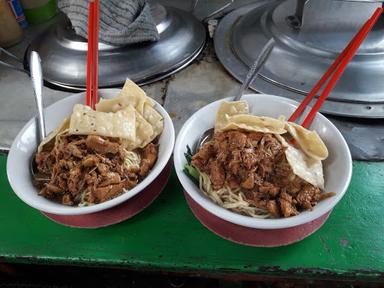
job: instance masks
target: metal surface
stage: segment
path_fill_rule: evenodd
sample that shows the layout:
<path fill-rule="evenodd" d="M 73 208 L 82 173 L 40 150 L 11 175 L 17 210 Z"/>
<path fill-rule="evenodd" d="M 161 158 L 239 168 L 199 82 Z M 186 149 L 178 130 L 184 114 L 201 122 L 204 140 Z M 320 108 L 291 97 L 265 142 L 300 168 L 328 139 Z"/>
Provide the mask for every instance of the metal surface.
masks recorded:
<path fill-rule="evenodd" d="M 255 61 L 249 70 L 244 81 L 239 90 L 233 101 L 239 101 L 241 98 L 244 92 L 248 89 L 250 84 L 257 75 L 259 71 L 267 59 L 271 52 L 274 46 L 275 42 L 272 38 L 267 43 L 263 48 L 260 54 Z M 194 153 L 196 153 L 203 145 L 211 140 L 213 136 L 214 132 L 214 128 L 210 128 L 203 132 L 194 146 Z"/>
<path fill-rule="evenodd" d="M 224 11 L 233 4 L 234 0 L 228 0 L 230 1 L 226 3 L 222 6 L 214 11 L 210 13 L 202 19 L 202 22 L 206 22 L 207 21 L 211 18 L 215 17 L 219 17 L 217 16 Z"/>
<path fill-rule="evenodd" d="M 0 225 L 1 229 L 0 246 L 0 259 L 4 262 L 36 263 L 90 266 L 115 267 L 144 271 L 178 272 L 203 274 L 215 277 L 227 277 L 232 279 L 253 279 L 261 276 L 298 278 L 303 279 L 333 279 L 369 281 L 384 281 L 384 238 L 383 234 L 384 220 L 382 216 L 384 163 L 354 163 L 352 182 L 349 189 L 321 229 L 311 236 L 296 244 L 271 249 L 250 247 L 234 244 L 215 235 L 198 222 L 186 204 L 179 181 L 173 172 L 166 187 L 157 200 L 140 214 L 125 222 L 105 228 L 89 230 L 69 228 L 50 221 L 38 211 L 29 207 L 17 198 L 8 184 L 6 173 L 6 157 L 0 155 L 0 186 L 3 190 L 0 194 Z"/>
<path fill-rule="evenodd" d="M 194 146 L 193 153 L 194 154 L 196 154 L 201 148 L 201 147 L 212 139 L 214 132 L 214 128 L 210 128 L 203 132 L 202 134 L 197 141 Z"/>
<path fill-rule="evenodd" d="M 221 12 L 222 13 L 234 3 L 234 0 L 229 0 L 229 1 L 220 6 L 213 11 L 211 12 L 202 19 L 201 22 L 205 22 L 214 17 L 220 17 Z M 199 0 L 192 0 L 191 5 L 192 5 L 191 10 L 194 15 L 199 2 Z"/>
<path fill-rule="evenodd" d="M 143 87 L 149 96 L 161 103 L 172 116 L 175 127 L 176 133 L 190 116 L 200 108 L 219 99 L 236 95 L 240 86 L 239 82 L 229 75 L 218 61 L 210 42 L 200 59 L 185 69 L 166 81 L 159 81 L 151 85 Z M 0 115 L 0 153 L 7 150 L 20 129 L 36 114 L 30 79 L 26 74 L 0 66 L 0 96 L 1 100 Z M 384 133 L 384 120 L 373 119 L 362 122 L 358 119 L 351 123 L 352 119 L 326 116 L 335 124 L 345 137 L 355 160 L 384 160 L 384 142 L 382 138 Z M 55 19 L 51 21 L 43 24 L 29 27 L 25 32 L 25 36 L 22 42 L 7 50 L 21 59 L 27 47 L 33 39 L 53 23 Z M 45 86 L 43 90 L 45 105 L 49 105 L 61 99 L 70 95 L 70 93 L 51 89 Z M 246 1 L 236 0 L 233 6 Z M 243 80 L 248 70 L 247 66 L 241 79 Z M 215 9 L 211 7 L 206 8 L 210 11 Z M 5 59 L 3 52 L 0 59 Z M 282 88 L 281 94 L 287 93 Z M 186 3 L 178 1 L 181 6 Z M 261 80 L 261 85 L 266 82 Z M 207 16 L 208 12 L 203 14 Z"/>
<path fill-rule="evenodd" d="M 30 55 L 31 80 L 35 98 L 37 110 L 38 110 L 37 118 L 38 128 L 38 144 L 45 138 L 46 134 L 45 127 L 45 123 L 43 111 L 42 89 L 43 85 L 43 76 L 42 71 L 41 60 L 37 52 L 32 51 Z"/>
<path fill-rule="evenodd" d="M 340 130 L 348 144 L 352 155 L 352 158 L 356 160 L 371 161 L 384 161 L 384 119 L 356 119 L 340 117 L 333 117 L 328 115 L 328 119 Z"/>
<path fill-rule="evenodd" d="M 371 3 L 341 2 L 333 4 L 328 1 L 307 1 L 303 14 L 303 22 L 299 30 L 294 29 L 287 24 L 287 17 L 295 14 L 295 0 L 285 1 L 262 1 L 237 9 L 223 18 L 216 31 L 214 39 L 215 49 L 219 59 L 226 69 L 238 80 L 242 82 L 249 67 L 269 38 L 275 38 L 276 46 L 268 62 L 261 70 L 259 76 L 251 85 L 254 90 L 266 93 L 280 95 L 301 101 L 315 84 L 356 32 L 359 25 L 381 3 Z M 358 51 L 329 97 L 322 107 L 321 111 L 330 114 L 348 117 L 384 118 L 384 69 L 382 69 L 384 62 L 384 21 L 379 21 Z M 324 16 L 337 5 L 340 9 L 333 13 L 328 18 Z M 330 17 L 335 17 L 339 13 L 339 24 L 329 21 Z M 328 21 L 320 25 L 322 17 Z M 317 5 L 324 5 L 323 10 Z"/>
<path fill-rule="evenodd" d="M 254 79 L 258 74 L 258 73 L 263 66 L 268 57 L 272 51 L 273 48 L 276 42 L 272 39 L 270 39 L 257 57 L 255 61 L 250 68 L 249 72 L 248 72 L 246 77 L 241 86 L 238 93 L 234 99 L 234 101 L 239 101 L 242 96 L 245 90 L 247 90 Z"/>
<path fill-rule="evenodd" d="M 8 68 L 13 69 L 17 71 L 24 72 L 28 74 L 29 74 L 29 71 L 21 67 L 19 67 L 11 63 L 10 63 L 0 60 L 0 65 Z M 0 48 L 0 56 L 3 52 L 5 56 L 20 64 L 24 64 L 22 63 L 24 62 L 13 54 L 1 47 Z"/>
<path fill-rule="evenodd" d="M 153 4 L 152 11 L 160 36 L 160 40 L 156 42 L 141 43 L 122 47 L 113 46 L 100 43 L 99 48 L 99 87 L 110 87 L 122 85 L 127 77 L 142 85 L 150 83 L 163 78 L 185 67 L 200 53 L 204 46 L 206 38 L 205 27 L 190 14 L 178 9 L 169 7 L 165 8 L 158 4 Z M 42 59 L 44 75 L 46 81 L 60 87 L 81 90 L 85 89 L 86 69 L 86 60 L 87 44 L 86 40 L 76 35 L 70 25 L 69 20 L 63 15 L 59 15 L 56 24 L 36 38 L 31 44 L 25 56 L 32 50 L 38 51 Z"/>

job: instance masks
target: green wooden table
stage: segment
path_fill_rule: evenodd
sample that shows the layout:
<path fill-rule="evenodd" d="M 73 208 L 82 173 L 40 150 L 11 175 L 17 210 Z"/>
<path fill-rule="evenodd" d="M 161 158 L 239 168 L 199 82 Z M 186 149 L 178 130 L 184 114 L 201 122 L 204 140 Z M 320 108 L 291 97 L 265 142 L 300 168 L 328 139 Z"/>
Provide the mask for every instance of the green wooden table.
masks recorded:
<path fill-rule="evenodd" d="M 6 174 L 6 156 L 0 156 L 0 261 L 10 263 L 50 264 L 119 267 L 130 269 L 151 270 L 222 277 L 230 276 L 240 279 L 255 279 L 262 277 L 306 278 L 325 279 L 346 279 L 379 282 L 384 280 L 384 163 L 354 162 L 352 183 L 346 195 L 334 210 L 329 219 L 319 231 L 298 243 L 284 247 L 274 248 L 254 248 L 235 244 L 220 238 L 209 231 L 196 220 L 186 203 L 175 173 L 173 173 L 166 188 L 158 199 L 148 208 L 128 221 L 102 229 L 89 230 L 64 227 L 49 220 L 37 211 L 24 204 L 13 192 L 8 182 Z"/>

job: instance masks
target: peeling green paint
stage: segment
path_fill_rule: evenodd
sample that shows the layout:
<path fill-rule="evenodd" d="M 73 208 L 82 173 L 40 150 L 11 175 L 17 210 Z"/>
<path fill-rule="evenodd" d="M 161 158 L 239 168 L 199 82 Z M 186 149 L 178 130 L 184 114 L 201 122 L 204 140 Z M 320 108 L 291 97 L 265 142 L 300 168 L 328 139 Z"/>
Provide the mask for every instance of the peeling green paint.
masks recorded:
<path fill-rule="evenodd" d="M 364 279 L 377 281 L 384 278 L 384 219 L 383 215 L 384 191 L 384 163 L 354 162 L 352 183 L 346 195 L 333 211 L 329 219 L 321 229 L 301 242 L 284 247 L 274 248 L 255 248 L 242 246 L 222 239 L 207 230 L 196 220 L 185 202 L 180 185 L 174 172 L 166 188 L 158 199 L 147 209 L 133 218 L 120 224 L 100 229 L 90 230 L 64 227 L 47 219 L 39 212 L 27 206 L 12 192 L 6 177 L 6 157 L 0 155 L 0 261 L 30 263 L 105 266 L 168 271 L 188 271 L 192 273 L 270 275 L 299 277 L 340 278 Z"/>

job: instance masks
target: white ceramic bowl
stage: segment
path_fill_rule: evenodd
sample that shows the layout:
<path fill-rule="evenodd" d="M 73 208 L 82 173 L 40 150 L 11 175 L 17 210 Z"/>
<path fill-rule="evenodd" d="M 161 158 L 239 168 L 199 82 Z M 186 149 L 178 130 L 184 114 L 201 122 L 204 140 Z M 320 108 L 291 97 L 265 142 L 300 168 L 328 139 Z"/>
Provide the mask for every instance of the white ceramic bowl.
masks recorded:
<path fill-rule="evenodd" d="M 230 222 L 247 227 L 263 229 L 274 229 L 291 227 L 303 224 L 318 218 L 328 212 L 338 203 L 345 193 L 351 180 L 352 170 L 352 161 L 350 152 L 346 142 L 341 134 L 335 126 L 327 119 L 322 115 L 318 113 L 315 118 L 310 127 L 311 130 L 316 130 L 325 143 L 329 151 L 329 157 L 323 162 L 325 183 L 325 191 L 331 191 L 336 192 L 335 196 L 324 200 L 318 203 L 312 211 L 305 211 L 296 216 L 288 218 L 272 219 L 258 219 L 238 214 L 230 211 L 219 206 L 213 202 L 201 192 L 197 186 L 184 174 L 183 168 L 186 163 L 184 155 L 187 144 L 192 148 L 199 137 L 205 130 L 213 127 L 217 109 L 223 100 L 231 101 L 234 98 L 227 98 L 212 103 L 204 107 L 193 114 L 183 126 L 176 140 L 174 152 L 174 162 L 177 175 L 185 191 L 202 207 L 218 217 Z M 289 99 L 270 95 L 258 94 L 243 95 L 242 99 L 248 101 L 250 108 L 250 112 L 256 115 L 264 116 L 277 117 L 283 114 L 288 118 L 300 103 Z"/>
<path fill-rule="evenodd" d="M 172 154 L 175 136 L 173 124 L 168 114 L 161 105 L 156 102 L 155 109 L 164 117 L 164 129 L 159 139 L 159 153 L 157 161 L 152 169 L 145 179 L 132 189 L 111 200 L 95 205 L 84 207 L 73 207 L 64 205 L 47 199 L 38 195 L 38 190 L 32 184 L 30 170 L 29 171 L 31 155 L 35 152 L 37 147 L 36 138 L 36 131 L 35 118 L 32 119 L 24 126 L 15 139 L 10 150 L 7 161 L 7 173 L 10 184 L 17 196 L 27 204 L 39 210 L 49 213 L 61 215 L 76 215 L 92 213 L 107 209 L 126 201 L 142 191 L 147 186 L 157 177 L 167 164 Z M 45 110 L 46 128 L 47 132 L 51 131 L 60 124 L 65 117 L 71 114 L 74 104 L 79 103 L 84 103 L 85 99 L 85 93 L 79 93 L 63 99 L 46 108 Z M 118 93 L 120 89 L 104 89 L 99 91 L 100 96 L 104 98 L 114 98 Z"/>

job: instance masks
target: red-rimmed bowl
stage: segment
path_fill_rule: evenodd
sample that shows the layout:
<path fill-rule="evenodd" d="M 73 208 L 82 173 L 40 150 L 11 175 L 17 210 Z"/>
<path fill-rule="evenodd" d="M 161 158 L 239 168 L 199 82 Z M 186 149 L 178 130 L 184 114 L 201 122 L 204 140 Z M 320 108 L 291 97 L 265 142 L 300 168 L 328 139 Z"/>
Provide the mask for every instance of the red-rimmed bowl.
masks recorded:
<path fill-rule="evenodd" d="M 238 214 L 221 207 L 213 202 L 201 192 L 197 186 L 187 177 L 183 171 L 186 161 L 184 154 L 186 151 L 186 146 L 194 147 L 194 145 L 203 132 L 208 129 L 213 127 L 217 110 L 223 100 L 230 101 L 234 98 L 227 98 L 212 103 L 200 109 L 189 118 L 180 131 L 176 140 L 174 152 L 174 164 L 178 178 L 187 194 L 200 206 L 214 215 L 229 222 L 245 227 L 261 229 L 279 229 L 292 227 L 308 223 L 323 216 L 331 210 L 341 199 L 347 190 L 351 179 L 352 171 L 352 160 L 350 151 L 345 140 L 337 128 L 325 117 L 318 112 L 309 129 L 317 131 L 325 143 L 329 151 L 329 157 L 323 162 L 325 183 L 325 191 L 331 191 L 336 193 L 336 195 L 320 202 L 316 205 L 312 211 L 305 211 L 296 216 L 287 218 L 273 219 L 262 219 L 254 218 Z M 286 98 L 276 96 L 261 94 L 251 94 L 245 95 L 241 99 L 248 101 L 251 113 L 256 115 L 263 116 L 278 117 L 283 114 L 288 118 L 300 103 Z M 302 118 L 297 122 L 301 123 Z"/>
<path fill-rule="evenodd" d="M 136 186 L 130 190 L 112 199 L 102 203 L 84 207 L 77 207 L 67 206 L 47 199 L 38 195 L 38 189 L 32 185 L 30 170 L 30 159 L 37 148 L 36 135 L 36 125 L 35 118 L 31 119 L 22 129 L 16 137 L 11 147 L 7 160 L 7 173 L 10 184 L 13 190 L 20 199 L 32 207 L 44 212 L 57 215 L 78 215 L 94 213 L 111 208 L 128 200 L 141 192 L 158 177 L 168 163 L 173 151 L 175 135 L 172 121 L 165 109 L 158 103 L 155 102 L 154 108 L 164 117 L 164 129 L 159 138 L 159 153 L 158 158 L 154 166 L 148 175 Z M 72 113 L 73 106 L 77 103 L 84 104 L 85 98 L 85 93 L 78 93 L 63 99 L 51 105 L 44 110 L 46 122 L 46 128 L 47 132 L 54 130 L 64 119 Z M 101 98 L 112 98 L 118 95 L 119 89 L 103 89 L 98 91 Z"/>

